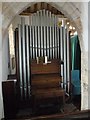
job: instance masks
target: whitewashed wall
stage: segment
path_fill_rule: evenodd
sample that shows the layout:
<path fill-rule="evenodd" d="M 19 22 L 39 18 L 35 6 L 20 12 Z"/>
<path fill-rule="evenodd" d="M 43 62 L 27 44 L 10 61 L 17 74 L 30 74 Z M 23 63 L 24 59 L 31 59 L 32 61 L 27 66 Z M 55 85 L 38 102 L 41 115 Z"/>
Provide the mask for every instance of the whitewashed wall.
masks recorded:
<path fill-rule="evenodd" d="M 3 116 L 3 105 L 2 92 L 2 3 L 0 3 L 0 120 Z"/>

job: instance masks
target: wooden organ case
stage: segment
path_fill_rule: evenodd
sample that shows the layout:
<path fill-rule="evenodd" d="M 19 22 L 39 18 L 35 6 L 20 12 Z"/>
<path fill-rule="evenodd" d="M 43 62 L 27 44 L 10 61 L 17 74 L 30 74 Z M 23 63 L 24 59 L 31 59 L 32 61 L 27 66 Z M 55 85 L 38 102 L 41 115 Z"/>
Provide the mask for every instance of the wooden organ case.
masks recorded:
<path fill-rule="evenodd" d="M 37 64 L 36 61 L 37 60 L 32 60 L 31 65 L 31 80 L 32 90 L 31 92 L 34 99 L 34 104 L 33 102 L 34 107 L 34 111 L 38 106 L 39 105 L 43 103 L 43 102 L 46 103 L 48 103 L 45 101 L 50 100 L 50 103 L 58 103 L 58 105 L 64 105 L 65 98 L 65 94 L 63 89 L 60 86 L 61 80 L 62 78 L 60 74 L 60 60 L 58 59 L 54 59 L 50 61 L 52 62 L 50 63 L 46 63 L 48 64 L 41 63 Z"/>

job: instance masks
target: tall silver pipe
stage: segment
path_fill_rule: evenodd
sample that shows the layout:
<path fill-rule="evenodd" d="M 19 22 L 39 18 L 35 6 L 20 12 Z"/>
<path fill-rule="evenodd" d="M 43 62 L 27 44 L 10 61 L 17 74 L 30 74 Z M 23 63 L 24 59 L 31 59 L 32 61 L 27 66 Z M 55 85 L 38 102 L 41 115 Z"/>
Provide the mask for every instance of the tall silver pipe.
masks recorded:
<path fill-rule="evenodd" d="M 36 29 L 37 23 L 37 13 L 34 13 L 35 19 L 34 32 L 34 42 L 35 40 L 34 44 L 35 54 L 35 60 L 37 56 L 37 27 Z"/>
<path fill-rule="evenodd" d="M 42 37 L 43 43 L 43 58 L 45 56 L 44 49 L 44 26 L 42 26 L 42 35 L 43 39 Z"/>
<path fill-rule="evenodd" d="M 46 56 L 48 56 L 48 20 L 47 22 L 48 16 L 48 11 L 46 11 L 46 16 L 45 20 L 47 21 L 45 21 L 46 31 L 45 29 L 46 35 Z"/>
<path fill-rule="evenodd" d="M 29 25 L 31 25 L 31 16 L 29 16 Z"/>
<path fill-rule="evenodd" d="M 49 38 L 50 42 L 50 58 L 52 58 L 52 48 L 51 50 L 52 46 L 52 38 L 51 25 L 51 11 L 50 13 L 50 19 L 49 17 L 50 21 L 49 19 L 50 23 L 49 22 L 50 26 L 50 30 L 49 35 L 50 33 L 50 40 Z"/>
<path fill-rule="evenodd" d="M 27 93 L 27 88 L 26 83 L 27 85 L 26 80 L 26 59 L 25 46 L 25 31 L 26 33 L 25 29 L 25 25 L 22 25 L 22 37 L 23 49 L 23 73 L 24 79 L 23 77 L 24 83 L 24 94 L 26 99 Z"/>
<path fill-rule="evenodd" d="M 38 26 L 38 57 L 40 57 L 40 30 L 39 27 L 41 26 Z"/>
<path fill-rule="evenodd" d="M 54 40 L 55 36 L 55 32 L 54 25 L 54 14 L 52 14 L 52 26 L 53 24 L 52 29 L 52 37 L 53 35 L 52 44 L 52 58 L 54 58 L 54 49 L 55 47 L 54 42 L 55 38 Z"/>
<path fill-rule="evenodd" d="M 46 57 L 46 27 L 44 25 L 44 54 Z"/>
<path fill-rule="evenodd" d="M 59 48 L 60 46 L 61 57 L 61 61 L 64 61 L 63 54 L 64 54 L 63 47 L 64 47 L 63 42 L 63 29 L 64 28 L 60 27 L 60 44 Z M 61 70 L 62 82 L 62 89 L 64 86 L 64 67 L 62 63 L 61 66 Z"/>
<path fill-rule="evenodd" d="M 33 57 L 35 60 L 36 56 L 36 47 L 35 34 L 35 26 L 31 27 L 33 28 L 33 54 L 34 52 Z"/>
<path fill-rule="evenodd" d="M 49 34 L 48 25 L 47 28 L 47 55 L 49 58 Z"/>
<path fill-rule="evenodd" d="M 33 26 L 35 26 L 35 12 L 32 16 L 33 20 Z"/>
<path fill-rule="evenodd" d="M 50 57 L 52 60 L 52 30 L 51 32 L 52 29 L 50 25 Z"/>
<path fill-rule="evenodd" d="M 59 49 L 60 47 L 60 43 L 59 45 L 60 41 L 59 43 L 60 37 L 59 36 L 60 32 L 59 31 L 59 27 L 57 25 L 57 32 L 56 30 L 57 34 L 57 60 L 59 58 L 60 59 L 59 53 L 60 53 Z"/>
<path fill-rule="evenodd" d="M 31 24 L 33 27 L 33 20 L 34 22 L 33 15 L 32 13 L 31 17 L 32 15 L 32 24 Z"/>
<path fill-rule="evenodd" d="M 56 59 L 57 57 L 57 38 L 56 34 L 57 34 L 56 21 L 56 15 L 55 17 L 55 23 L 54 21 L 55 27 L 55 43 L 54 41 L 55 47 L 54 51 L 55 57 Z"/>
<path fill-rule="evenodd" d="M 63 47 L 64 49 L 63 40 L 63 27 L 61 27 L 60 30 L 60 39 L 61 47 L 60 45 L 61 51 L 60 49 L 61 53 L 61 60 L 63 61 L 64 60 L 63 53 L 64 55 Z"/>
<path fill-rule="evenodd" d="M 32 41 L 31 30 L 32 29 L 30 25 L 30 55 L 32 59 L 32 52 L 33 54 L 32 49 Z"/>
<path fill-rule="evenodd" d="M 32 24 L 33 21 L 32 20 L 32 14 L 31 17 L 31 22 L 30 26 L 32 26 L 33 22 Z"/>
<path fill-rule="evenodd" d="M 35 25 L 36 27 L 36 13 L 34 13 L 35 21 L 34 27 Z"/>
<path fill-rule="evenodd" d="M 41 57 L 41 26 L 39 26 L 39 40 L 38 38 L 39 44 L 39 57 Z M 41 23 L 40 22 L 40 24 L 41 24 Z"/>
<path fill-rule="evenodd" d="M 46 11 L 46 27 L 47 25 L 46 30 L 46 35 L 47 33 L 46 42 L 46 51 L 48 58 L 49 56 L 49 36 L 48 23 L 49 22 L 48 19 L 49 11 Z"/>
<path fill-rule="evenodd" d="M 68 88 L 68 92 L 69 94 L 70 86 L 70 57 L 69 59 L 70 54 L 69 51 L 70 53 L 69 48 L 70 48 L 69 43 L 70 42 L 69 37 L 69 32 L 67 30 L 67 82 Z"/>
<path fill-rule="evenodd" d="M 49 20 L 48 22 L 49 11 L 47 9 L 46 14 L 46 26 L 48 26 L 48 24 Z"/>
<path fill-rule="evenodd" d="M 20 81 L 20 89 L 21 99 L 22 101 L 23 95 L 23 81 L 22 72 L 23 72 L 22 69 L 23 71 L 22 66 L 22 49 L 21 45 L 22 47 L 21 43 L 22 45 L 21 34 L 21 25 L 18 26 L 19 30 L 19 69 Z"/>
<path fill-rule="evenodd" d="M 48 10 L 48 57 L 50 60 L 50 12 Z"/>
<path fill-rule="evenodd" d="M 49 48 L 49 60 L 51 58 L 50 49 L 50 27 L 48 27 L 48 31 L 49 31 L 48 35 L 49 41 L 49 46 L 48 44 Z"/>
<path fill-rule="evenodd" d="M 43 56 L 43 26 L 41 26 L 41 56 Z"/>
<path fill-rule="evenodd" d="M 35 26 L 35 45 L 36 57 L 38 56 L 37 53 L 37 26 Z"/>
<path fill-rule="evenodd" d="M 66 58 L 67 55 L 66 50 L 66 31 L 64 26 L 64 32 L 63 30 L 64 37 L 63 41 L 64 39 L 64 87 L 66 92 L 66 87 L 67 75 L 67 66 L 66 61 L 67 63 Z"/>
<path fill-rule="evenodd" d="M 46 17 L 45 13 L 46 13 L 44 8 L 43 13 L 43 24 L 44 22 L 43 26 L 45 26 L 46 22 Z"/>
<path fill-rule="evenodd" d="M 30 35 L 31 39 L 31 48 L 32 54 L 31 52 L 32 56 L 31 58 L 33 59 L 33 26 L 31 26 L 31 37 Z"/>
<path fill-rule="evenodd" d="M 42 56 L 42 10 L 40 10 L 40 28 L 39 26 L 40 32 L 40 56 Z"/>
<path fill-rule="evenodd" d="M 53 25 L 52 30 L 53 28 L 53 34 L 52 32 L 53 36 L 53 58 L 55 58 L 55 27 Z"/>
<path fill-rule="evenodd" d="M 42 10 L 40 10 L 40 19 L 41 21 L 40 24 L 41 22 L 40 26 L 43 26 L 42 15 Z"/>
<path fill-rule="evenodd" d="M 21 17 L 21 25 L 24 25 L 25 23 L 25 17 Z"/>
<path fill-rule="evenodd" d="M 30 83 L 30 58 L 29 54 L 30 56 L 29 49 L 29 29 L 27 24 L 26 27 L 26 44 L 27 42 L 26 46 L 27 56 L 27 82 L 28 86 L 27 84 L 28 90 L 29 98 L 31 93 L 30 88 L 31 90 Z"/>
<path fill-rule="evenodd" d="M 46 12 L 44 8 L 43 12 L 43 16 L 44 22 L 43 20 L 44 26 L 43 30 L 44 28 L 44 33 L 43 31 L 44 35 L 44 56 L 46 56 L 46 25 L 45 27 L 46 23 Z"/>
<path fill-rule="evenodd" d="M 36 26 L 38 26 L 39 16 L 39 12 L 37 10 L 36 15 Z"/>

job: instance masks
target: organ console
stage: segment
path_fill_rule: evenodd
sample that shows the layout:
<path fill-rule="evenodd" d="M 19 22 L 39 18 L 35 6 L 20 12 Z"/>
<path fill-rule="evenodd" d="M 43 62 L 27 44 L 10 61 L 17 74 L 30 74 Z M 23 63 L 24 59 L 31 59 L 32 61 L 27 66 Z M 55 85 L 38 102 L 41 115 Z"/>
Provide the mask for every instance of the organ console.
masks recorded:
<path fill-rule="evenodd" d="M 60 74 L 60 60 L 58 59 L 54 59 L 50 61 L 52 62 L 50 63 L 45 64 L 41 63 L 37 64 L 36 60 L 32 60 L 31 65 L 31 82 L 32 80 L 31 84 L 32 88 L 31 92 L 34 99 L 33 103 L 34 107 L 34 111 L 36 109 L 38 105 L 40 105 L 42 100 L 44 100 L 44 104 L 48 99 L 52 99 L 50 101 L 51 103 L 53 99 L 57 99 L 55 100 L 59 102 L 59 106 L 60 104 L 64 105 L 65 99 L 65 94 L 64 90 L 60 87 L 61 80 L 62 78 Z"/>

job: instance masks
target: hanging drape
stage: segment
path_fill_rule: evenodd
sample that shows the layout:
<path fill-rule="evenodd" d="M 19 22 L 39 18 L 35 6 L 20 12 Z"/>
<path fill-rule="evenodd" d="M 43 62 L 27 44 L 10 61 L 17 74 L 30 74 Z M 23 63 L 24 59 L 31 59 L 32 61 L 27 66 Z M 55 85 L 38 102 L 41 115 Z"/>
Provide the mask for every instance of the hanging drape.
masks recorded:
<path fill-rule="evenodd" d="M 79 41 L 78 35 L 74 35 L 76 36 L 71 37 L 71 49 L 72 63 L 72 70 L 79 69 L 77 70 L 81 70 L 81 53 Z"/>

